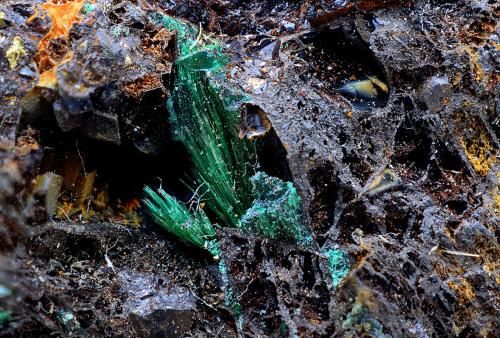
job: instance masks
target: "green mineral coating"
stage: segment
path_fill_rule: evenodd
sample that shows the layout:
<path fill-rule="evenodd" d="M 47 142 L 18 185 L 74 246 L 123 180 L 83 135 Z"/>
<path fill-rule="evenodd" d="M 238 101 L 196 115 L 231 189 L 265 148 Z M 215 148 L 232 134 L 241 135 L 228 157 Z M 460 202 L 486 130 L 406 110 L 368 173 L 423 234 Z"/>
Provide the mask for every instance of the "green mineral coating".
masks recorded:
<path fill-rule="evenodd" d="M 263 172 L 257 172 L 251 179 L 254 201 L 251 207 L 247 211 L 238 224 L 239 228 L 252 233 L 259 234 L 274 239 L 279 239 L 292 241 L 304 244 L 310 243 L 312 239 L 304 224 L 301 214 L 300 197 L 292 182 L 286 182 L 278 178 L 270 176 Z"/>
<path fill-rule="evenodd" d="M 350 263 L 347 256 L 344 252 L 340 250 L 331 249 L 324 252 L 328 259 L 328 265 L 331 275 L 333 286 L 336 287 L 340 284 L 342 280 L 348 273 L 350 269 Z"/>
<path fill-rule="evenodd" d="M 226 88 L 222 85 L 225 79 L 225 68 L 229 60 L 222 53 L 220 43 L 216 40 L 205 41 L 193 25 L 163 15 L 160 22 L 167 28 L 178 32 L 178 48 L 180 56 L 175 62 L 177 74 L 172 93 L 168 101 L 173 138 L 183 143 L 191 159 L 194 181 L 189 185 L 203 197 L 209 210 L 213 212 L 221 223 L 234 228 L 251 203 L 250 196 L 251 185 L 249 179 L 250 164 L 254 156 L 248 141 L 239 140 L 237 129 L 239 118 L 239 109 L 245 98 L 234 90 Z"/>
<path fill-rule="evenodd" d="M 155 20 L 172 31 L 177 31 L 178 50 L 181 58 L 190 54 L 191 54 L 194 49 L 194 53 L 199 50 L 195 43 L 200 32 L 198 32 L 195 26 L 191 24 L 184 21 L 173 18 L 173 17 L 157 15 L 156 14 L 152 16 Z M 206 50 L 210 47 L 205 46 Z"/>
<path fill-rule="evenodd" d="M 60 310 L 57 315 L 58 319 L 65 324 L 69 322 L 74 320 L 75 318 L 73 313 L 69 311 L 64 310 Z"/>
<path fill-rule="evenodd" d="M 130 30 L 128 27 L 120 26 L 113 26 L 110 31 L 110 33 L 114 38 L 118 38 L 122 36 L 127 36 L 130 34 Z"/>
<path fill-rule="evenodd" d="M 11 313 L 10 311 L 0 310 L 0 325 L 4 324 L 4 322 L 8 321 L 11 315 Z"/>
<path fill-rule="evenodd" d="M 230 286 L 229 275 L 223 258 L 221 258 L 218 265 L 219 271 L 221 272 L 223 283 L 222 283 L 225 295 L 225 305 L 231 307 L 233 311 L 236 315 L 240 315 L 242 312 L 242 308 L 241 304 L 237 301 L 233 291 Z"/>
<path fill-rule="evenodd" d="M 156 192 L 145 186 L 144 190 L 147 196 L 144 200 L 145 204 L 155 221 L 168 232 L 185 243 L 191 245 L 208 250 L 215 257 L 219 256 L 220 252 L 218 246 L 214 227 L 208 218 L 202 210 L 190 210 L 182 203 L 178 201 L 160 188 Z"/>
<path fill-rule="evenodd" d="M 83 6 L 82 10 L 82 14 L 86 15 L 87 14 L 93 11 L 95 8 L 96 7 L 95 4 L 85 3 Z"/>
<path fill-rule="evenodd" d="M 348 337 L 369 336 L 371 337 L 384 338 L 388 337 L 383 333 L 383 325 L 376 319 L 371 316 L 367 308 L 363 304 L 359 303 L 355 303 L 351 311 L 351 312 L 343 322 L 342 325 L 342 329 L 352 332 L 347 334 Z"/>
<path fill-rule="evenodd" d="M 237 300 L 233 290 L 230 283 L 228 271 L 224 261 L 223 257 L 221 257 L 219 263 L 219 271 L 221 272 L 222 280 L 222 289 L 225 295 L 224 300 L 224 304 L 231 308 L 236 318 L 236 325 L 239 337 L 244 337 L 243 332 L 243 325 L 244 321 L 243 310 L 242 306 Z"/>
<path fill-rule="evenodd" d="M 59 321 L 68 332 L 71 336 L 74 332 L 82 330 L 79 322 L 76 317 L 71 311 L 64 309 L 59 309 L 61 310 L 57 311 L 56 316 Z"/>
<path fill-rule="evenodd" d="M 289 328 L 285 321 L 281 321 L 279 328 L 279 337 L 286 337 L 289 331 Z"/>

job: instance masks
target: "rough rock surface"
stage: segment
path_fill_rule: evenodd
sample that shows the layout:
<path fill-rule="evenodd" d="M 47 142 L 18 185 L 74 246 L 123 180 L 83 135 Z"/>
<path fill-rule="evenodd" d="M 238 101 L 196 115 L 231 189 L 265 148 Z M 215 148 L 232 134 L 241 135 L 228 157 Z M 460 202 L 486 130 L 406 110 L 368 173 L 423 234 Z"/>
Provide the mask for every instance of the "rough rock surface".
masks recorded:
<path fill-rule="evenodd" d="M 295 336 L 494 337 L 500 335 L 498 294 L 500 253 L 497 236 L 500 214 L 499 133 L 498 6 L 494 1 L 277 1 L 109 1 L 108 11 L 92 13 L 103 20 L 75 26 L 76 33 L 63 45 L 78 52 L 59 72 L 88 58 L 94 66 L 110 65 L 119 69 L 92 87 L 92 94 L 76 100 L 62 90 L 32 89 L 41 80 L 35 54 L 51 23 L 43 14 L 28 20 L 43 2 L 11 0 L 0 4 L 0 253 L 0 284 L 9 287 L 16 296 L 0 298 L 0 311 L 9 307 L 12 319 L 0 326 L 0 336 L 227 336 L 237 336 L 238 319 L 224 301 L 223 280 L 213 259 L 156 231 L 147 217 L 140 229 L 82 219 L 78 222 L 45 220 L 39 196 L 31 194 L 32 179 L 54 160 L 48 160 L 83 136 L 114 143 L 109 156 L 99 153 L 98 164 L 136 184 L 149 183 L 158 172 L 135 163 L 117 166 L 116 156 L 128 144 L 151 157 L 170 146 L 166 120 L 155 119 L 169 113 L 163 104 L 169 91 L 173 52 L 167 40 L 175 39 L 174 32 L 163 32 L 146 19 L 148 13 L 159 11 L 186 19 L 224 40 L 224 50 L 232 59 L 226 76 L 230 84 L 253 96 L 252 104 L 272 127 L 261 141 L 268 145 L 260 154 L 263 171 L 293 181 L 303 200 L 303 213 L 316 244 L 309 248 L 249 235 L 232 229 L 220 229 L 221 247 L 235 298 L 242 305 L 243 333 L 247 336 Z M 100 41 L 116 57 L 104 60 L 73 43 L 107 35 L 112 27 L 123 29 L 115 36 L 131 43 L 123 49 Z M 342 249 L 350 255 L 353 268 L 341 284 L 333 288 L 325 250 Z M 369 99 L 347 94 L 343 86 L 374 77 L 388 87 Z M 147 91 L 129 84 L 151 72 L 163 78 Z M 149 50 L 129 58 L 142 61 L 140 69 L 126 70 L 126 51 Z M 74 131 L 68 133 L 60 117 L 71 111 Z M 114 124 L 95 123 L 94 115 L 114 118 Z M 183 157 L 166 151 L 182 167 Z M 76 141 L 76 163 L 83 161 Z M 167 164 L 168 175 L 181 175 Z M 155 55 L 154 47 L 169 55 Z M 164 67 L 157 68 L 157 60 L 165 61 Z M 124 87 L 138 90 L 135 96 Z"/>

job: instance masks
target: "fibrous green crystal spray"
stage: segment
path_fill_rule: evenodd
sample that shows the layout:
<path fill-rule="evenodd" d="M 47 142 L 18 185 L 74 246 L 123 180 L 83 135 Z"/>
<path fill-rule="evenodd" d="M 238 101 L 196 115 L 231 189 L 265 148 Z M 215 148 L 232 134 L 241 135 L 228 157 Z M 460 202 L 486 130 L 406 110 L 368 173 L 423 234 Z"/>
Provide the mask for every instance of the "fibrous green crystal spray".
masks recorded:
<path fill-rule="evenodd" d="M 144 188 L 147 197 L 143 200 L 155 221 L 167 231 L 175 237 L 187 244 L 201 248 L 207 249 L 216 258 L 219 254 L 215 230 L 211 222 L 202 210 L 190 210 L 182 203 L 178 201 L 160 188 L 157 192 L 148 187 Z"/>
<path fill-rule="evenodd" d="M 217 41 L 203 41 L 203 35 L 190 24 L 162 15 L 158 21 L 171 30 L 177 30 L 179 57 L 176 62 L 177 77 L 168 104 L 174 139 L 184 144 L 192 163 L 194 181 L 188 185 L 199 187 L 192 190 L 203 196 L 207 207 L 223 225 L 234 227 L 251 203 L 249 176 L 247 172 L 248 164 L 252 157 L 247 143 L 238 138 L 236 130 L 238 123 L 238 111 L 244 97 L 218 87 L 217 78 L 224 78 L 223 69 L 227 62 Z M 202 209 L 191 210 L 171 196 L 159 189 L 157 194 L 146 186 L 145 191 L 149 197 L 146 201 L 146 205 L 157 222 L 169 232 L 184 242 L 209 250 L 215 258 L 219 259 L 219 269 L 222 274 L 226 305 L 231 307 L 236 317 L 239 334 L 242 335 L 243 317 L 240 304 L 235 300 L 223 258 L 219 256 L 220 251 L 213 226 Z"/>
<path fill-rule="evenodd" d="M 269 237 L 307 245 L 312 244 L 312 238 L 301 217 L 300 198 L 293 184 L 267 175 L 262 172 L 254 174 L 252 164 L 256 159 L 248 140 L 239 140 L 237 129 L 240 108 L 247 98 L 243 95 L 222 86 L 225 78 L 224 68 L 228 62 L 218 41 L 203 36 L 201 30 L 190 24 L 167 16 L 156 15 L 154 19 L 169 29 L 177 31 L 179 56 L 176 63 L 177 76 L 168 102 L 173 138 L 184 145 L 191 159 L 193 181 L 188 184 L 196 194 L 203 197 L 203 201 L 220 224 Z M 219 269 L 223 277 L 227 305 L 231 306 L 237 318 L 239 334 L 241 334 L 243 318 L 240 304 L 236 301 L 230 286 L 229 276 L 220 252 L 217 236 L 213 225 L 203 210 L 197 206 L 189 207 L 180 202 L 160 188 L 156 192 L 146 186 L 145 191 L 147 196 L 145 203 L 156 222 L 174 236 L 185 243 L 208 250 L 219 262 Z M 334 266 L 330 258 L 330 270 Z"/>
<path fill-rule="evenodd" d="M 243 102 L 244 96 L 224 88 L 219 84 L 225 77 L 224 68 L 228 61 L 221 51 L 220 43 L 215 40 L 205 41 L 193 26 L 168 17 L 163 17 L 162 22 L 168 29 L 178 31 L 178 48 L 180 56 L 176 61 L 177 76 L 171 96 L 168 101 L 174 139 L 184 144 L 192 162 L 194 181 L 191 185 L 200 187 L 200 194 L 205 196 L 206 205 L 218 218 L 221 223 L 227 226 L 235 227 L 239 219 L 250 205 L 250 195 L 251 185 L 249 180 L 248 163 L 253 159 L 249 141 L 240 140 L 237 133 L 240 106 Z"/>

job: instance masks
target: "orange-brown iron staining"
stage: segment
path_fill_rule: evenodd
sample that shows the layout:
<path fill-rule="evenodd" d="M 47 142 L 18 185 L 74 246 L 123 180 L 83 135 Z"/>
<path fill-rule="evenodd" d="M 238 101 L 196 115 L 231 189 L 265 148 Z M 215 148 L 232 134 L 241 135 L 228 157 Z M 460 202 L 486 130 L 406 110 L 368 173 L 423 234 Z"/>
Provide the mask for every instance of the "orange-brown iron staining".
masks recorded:
<path fill-rule="evenodd" d="M 83 22 L 80 13 L 85 0 L 48 0 L 40 6 L 47 14 L 51 20 L 52 25 L 49 31 L 41 40 L 36 54 L 34 58 L 40 75 L 38 86 L 50 88 L 55 88 L 57 84 L 56 74 L 57 66 L 71 59 L 72 53 L 65 44 L 68 36 L 73 24 Z M 33 20 L 41 12 L 37 9 L 34 15 L 28 19 L 28 22 Z"/>

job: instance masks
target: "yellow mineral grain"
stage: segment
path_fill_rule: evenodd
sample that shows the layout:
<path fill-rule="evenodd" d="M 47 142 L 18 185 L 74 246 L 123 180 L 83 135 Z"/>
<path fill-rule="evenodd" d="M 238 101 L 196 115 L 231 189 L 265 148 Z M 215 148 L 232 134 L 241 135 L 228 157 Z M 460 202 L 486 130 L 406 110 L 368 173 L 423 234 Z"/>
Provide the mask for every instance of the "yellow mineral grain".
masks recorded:
<path fill-rule="evenodd" d="M 497 187 L 494 191 L 494 197 L 493 195 L 494 205 L 494 210 L 497 215 L 500 215 L 500 193 L 498 188 Z"/>
<path fill-rule="evenodd" d="M 458 283 L 453 281 L 449 281 L 448 284 L 449 287 L 454 290 L 456 294 L 459 301 L 459 302 L 464 303 L 470 303 L 476 296 L 472 286 L 465 278 L 462 278 Z"/>
<path fill-rule="evenodd" d="M 468 46 L 464 48 L 465 52 L 467 53 L 469 57 L 470 65 L 471 69 L 475 76 L 475 81 L 479 81 L 483 80 L 485 73 L 484 75 L 484 70 L 480 62 L 480 55 L 478 51 Z"/>
<path fill-rule="evenodd" d="M 21 58 L 27 54 L 25 49 L 24 44 L 20 36 L 17 36 L 13 38 L 11 45 L 6 52 L 5 56 L 9 62 L 9 63 L 11 70 L 14 70 L 18 65 Z"/>
<path fill-rule="evenodd" d="M 0 28 L 3 28 L 5 25 L 5 14 L 4 12 L 0 12 Z"/>
<path fill-rule="evenodd" d="M 462 139 L 460 142 L 464 150 L 465 154 L 468 159 L 470 163 L 477 172 L 482 175 L 487 175 L 490 171 L 496 161 L 496 154 L 497 150 L 490 144 L 490 141 L 486 133 L 482 131 L 480 131 L 478 136 L 471 139 Z"/>
<path fill-rule="evenodd" d="M 495 214 L 496 216 L 500 216 L 500 170 L 496 175 L 497 182 L 495 187 L 492 189 L 491 194 L 492 199 L 491 208 Z"/>

